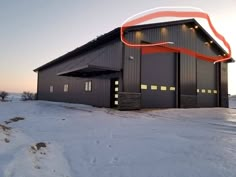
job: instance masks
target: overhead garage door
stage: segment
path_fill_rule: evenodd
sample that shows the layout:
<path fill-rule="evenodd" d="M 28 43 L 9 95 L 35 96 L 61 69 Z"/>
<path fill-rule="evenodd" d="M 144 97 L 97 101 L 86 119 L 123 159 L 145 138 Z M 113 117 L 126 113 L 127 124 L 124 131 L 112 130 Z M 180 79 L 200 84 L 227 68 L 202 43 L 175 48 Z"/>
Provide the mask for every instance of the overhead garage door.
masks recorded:
<path fill-rule="evenodd" d="M 141 99 L 141 103 L 143 108 L 172 108 L 176 107 L 176 91 L 175 93 L 176 87 L 175 89 L 176 81 L 176 73 L 175 75 L 176 69 L 176 61 L 175 57 L 176 57 L 175 53 L 153 53 L 151 54 L 143 54 L 142 56 L 141 67 L 141 92 L 142 94 Z"/>
<path fill-rule="evenodd" d="M 200 60 L 198 60 L 197 63 L 197 95 L 198 107 L 216 107 L 217 105 L 217 97 L 218 93 L 217 86 L 217 71 L 216 69 L 217 65 L 212 63 Z"/>

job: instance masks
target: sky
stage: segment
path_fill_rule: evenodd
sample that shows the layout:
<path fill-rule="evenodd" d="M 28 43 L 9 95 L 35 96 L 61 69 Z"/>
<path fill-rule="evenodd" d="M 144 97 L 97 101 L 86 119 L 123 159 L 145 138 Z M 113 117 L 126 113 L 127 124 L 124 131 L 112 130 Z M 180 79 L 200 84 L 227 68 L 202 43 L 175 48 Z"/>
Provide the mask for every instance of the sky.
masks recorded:
<path fill-rule="evenodd" d="M 37 84 L 37 74 L 32 70 L 74 49 L 84 44 L 100 35 L 110 31 L 115 28 L 121 25 L 123 21 L 129 17 L 142 11 L 157 7 L 170 6 L 192 6 L 200 8 L 209 14 L 215 27 L 226 39 L 230 43 L 232 50 L 233 58 L 236 59 L 236 34 L 235 30 L 236 26 L 236 0 L 230 0 L 219 1 L 211 0 L 204 1 L 194 0 L 128 0 L 113 0 L 101 0 L 97 1 L 93 0 L 67 0 L 0 0 L 0 90 L 4 90 L 10 92 L 18 92 L 27 91 L 36 92 Z M 236 94 L 236 84 L 235 80 L 236 70 L 236 63 L 229 65 L 229 94 Z"/>

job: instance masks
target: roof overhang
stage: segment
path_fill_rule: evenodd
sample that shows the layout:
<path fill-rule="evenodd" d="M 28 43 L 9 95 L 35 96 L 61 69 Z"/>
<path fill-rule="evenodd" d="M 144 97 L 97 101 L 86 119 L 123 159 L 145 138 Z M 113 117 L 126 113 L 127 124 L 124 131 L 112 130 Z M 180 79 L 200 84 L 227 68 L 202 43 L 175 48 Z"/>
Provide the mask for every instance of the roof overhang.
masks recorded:
<path fill-rule="evenodd" d="M 95 77 L 105 75 L 116 73 L 121 71 L 118 69 L 113 68 L 109 67 L 98 66 L 94 65 L 84 65 L 86 66 L 78 67 L 73 69 L 67 70 L 56 74 L 59 76 L 63 76 L 78 77 L 84 77 L 88 78 L 91 77 Z"/>

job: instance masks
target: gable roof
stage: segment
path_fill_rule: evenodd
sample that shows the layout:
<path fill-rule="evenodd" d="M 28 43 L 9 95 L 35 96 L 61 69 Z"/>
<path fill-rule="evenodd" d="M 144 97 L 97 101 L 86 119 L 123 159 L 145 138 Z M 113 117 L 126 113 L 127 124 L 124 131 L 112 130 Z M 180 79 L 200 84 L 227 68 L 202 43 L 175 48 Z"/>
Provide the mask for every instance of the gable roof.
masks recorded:
<path fill-rule="evenodd" d="M 111 31 L 81 46 L 47 63 L 33 70 L 36 72 L 42 70 L 59 63 L 65 61 L 70 58 L 74 56 L 83 54 L 84 53 L 88 52 L 98 46 L 115 39 L 120 37 L 120 27 L 118 27 Z M 186 20 L 182 20 L 165 22 L 149 24 L 139 25 L 131 27 L 130 27 L 126 30 L 127 32 L 131 31 L 147 29 L 148 28 L 152 28 L 161 27 L 173 25 L 187 24 L 193 26 L 197 25 L 201 35 L 209 41 L 213 41 L 213 44 L 216 49 L 220 51 L 221 54 L 226 53 L 226 52 L 215 40 L 195 19 L 188 19 Z M 228 62 L 234 62 L 233 58 Z"/>

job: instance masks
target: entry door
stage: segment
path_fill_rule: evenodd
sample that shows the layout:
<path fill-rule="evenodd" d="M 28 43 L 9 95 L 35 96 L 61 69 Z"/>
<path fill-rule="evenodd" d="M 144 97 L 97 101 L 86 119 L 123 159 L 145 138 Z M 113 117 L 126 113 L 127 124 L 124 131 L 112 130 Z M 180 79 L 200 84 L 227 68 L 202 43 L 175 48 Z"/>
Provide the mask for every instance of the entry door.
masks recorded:
<path fill-rule="evenodd" d="M 142 55 L 141 66 L 141 95 L 142 93 L 141 99 L 142 107 L 147 108 L 176 108 L 176 62 L 177 62 L 175 53 L 153 53 L 151 54 L 146 54 Z"/>
<path fill-rule="evenodd" d="M 119 104 L 118 99 L 119 86 L 119 82 L 118 78 L 114 79 L 111 79 L 111 93 L 110 91 L 111 95 L 110 94 L 111 101 L 111 107 L 118 107 Z"/>

